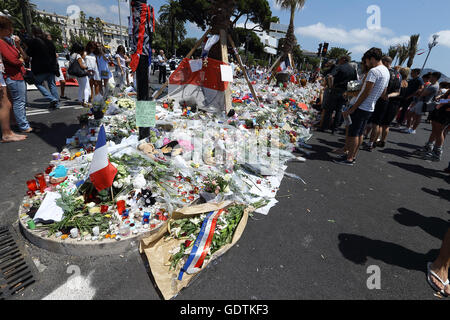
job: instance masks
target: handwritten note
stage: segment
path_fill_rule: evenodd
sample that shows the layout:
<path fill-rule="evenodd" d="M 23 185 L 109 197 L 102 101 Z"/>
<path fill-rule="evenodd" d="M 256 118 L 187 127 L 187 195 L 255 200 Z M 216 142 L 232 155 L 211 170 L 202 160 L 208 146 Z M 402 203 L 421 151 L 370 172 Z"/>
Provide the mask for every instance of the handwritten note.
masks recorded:
<path fill-rule="evenodd" d="M 156 115 L 155 117 L 156 109 L 156 101 L 137 101 L 136 104 L 136 126 L 139 127 L 155 127 L 156 121 Z"/>
<path fill-rule="evenodd" d="M 232 67 L 229 65 L 222 65 L 220 66 L 221 70 L 221 80 L 225 82 L 233 82 L 233 74 Z"/>

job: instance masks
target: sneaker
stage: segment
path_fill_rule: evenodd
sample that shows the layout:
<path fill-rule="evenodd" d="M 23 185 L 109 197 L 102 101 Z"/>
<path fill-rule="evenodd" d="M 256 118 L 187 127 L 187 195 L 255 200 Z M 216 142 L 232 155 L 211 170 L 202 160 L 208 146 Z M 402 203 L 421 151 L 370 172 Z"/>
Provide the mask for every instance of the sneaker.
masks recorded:
<path fill-rule="evenodd" d="M 382 148 L 386 147 L 385 146 L 385 142 L 384 141 L 381 141 L 377 142 L 376 146 Z"/>
<path fill-rule="evenodd" d="M 411 134 L 416 134 L 416 130 L 410 129 L 409 129 L 408 133 Z"/>
<path fill-rule="evenodd" d="M 353 166 L 355 164 L 355 160 L 351 161 L 350 161 L 346 159 L 334 159 L 333 161 L 334 163 L 348 166 Z"/>
<path fill-rule="evenodd" d="M 367 144 L 367 145 L 363 147 L 363 150 L 370 152 L 372 152 L 376 147 L 376 145 L 374 144 Z"/>
<path fill-rule="evenodd" d="M 400 131 L 403 133 L 409 133 L 410 128 L 405 128 L 407 127 L 403 128 L 403 130 L 401 127 Z"/>

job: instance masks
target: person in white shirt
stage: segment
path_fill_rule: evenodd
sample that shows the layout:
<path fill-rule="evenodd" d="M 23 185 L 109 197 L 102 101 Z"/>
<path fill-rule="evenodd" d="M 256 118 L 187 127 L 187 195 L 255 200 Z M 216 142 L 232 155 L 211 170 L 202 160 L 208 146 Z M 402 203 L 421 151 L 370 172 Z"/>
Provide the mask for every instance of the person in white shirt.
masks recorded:
<path fill-rule="evenodd" d="M 366 63 L 371 68 L 362 87 L 362 89 L 354 105 L 350 107 L 347 111 L 343 112 L 344 118 L 351 116 L 352 123 L 349 127 L 347 146 L 349 146 L 349 153 L 340 160 L 334 160 L 334 162 L 345 165 L 354 166 L 356 155 L 363 141 L 363 135 L 364 129 L 371 115 L 374 111 L 377 100 L 386 93 L 390 77 L 389 70 L 383 64 L 381 60 L 383 55 L 381 49 L 377 48 L 372 48 L 365 53 L 364 56 Z"/>
<path fill-rule="evenodd" d="M 166 67 L 167 59 L 164 54 L 164 50 L 160 50 L 160 54 L 158 55 L 157 59 L 159 66 L 159 84 L 165 83 L 166 81 L 167 70 Z"/>

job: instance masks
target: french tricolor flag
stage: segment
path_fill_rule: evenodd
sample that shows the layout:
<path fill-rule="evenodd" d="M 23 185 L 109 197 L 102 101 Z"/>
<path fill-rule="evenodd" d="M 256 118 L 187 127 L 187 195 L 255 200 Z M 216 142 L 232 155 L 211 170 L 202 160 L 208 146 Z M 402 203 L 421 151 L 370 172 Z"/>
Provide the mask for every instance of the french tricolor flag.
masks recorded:
<path fill-rule="evenodd" d="M 102 124 L 98 136 L 95 150 L 89 173 L 90 180 L 98 191 L 103 190 L 112 186 L 114 179 L 117 173 L 117 169 L 109 162 L 108 155 L 108 148 L 106 144 L 106 135 L 105 130 Z"/>
<path fill-rule="evenodd" d="M 281 62 L 281 63 L 278 69 L 277 68 L 277 72 L 279 72 L 284 71 L 290 67 L 291 67 L 290 61 L 289 57 L 286 57 L 285 61 Z"/>

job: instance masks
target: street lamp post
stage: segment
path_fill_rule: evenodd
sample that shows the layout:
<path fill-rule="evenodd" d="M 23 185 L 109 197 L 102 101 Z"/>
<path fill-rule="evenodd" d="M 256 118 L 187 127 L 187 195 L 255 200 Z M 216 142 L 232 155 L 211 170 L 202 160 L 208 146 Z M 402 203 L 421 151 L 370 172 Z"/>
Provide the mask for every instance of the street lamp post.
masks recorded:
<path fill-rule="evenodd" d="M 422 68 L 422 72 L 424 69 L 426 64 L 432 49 L 438 44 L 437 39 L 440 36 L 435 34 L 434 36 L 433 34 L 433 41 L 428 44 L 428 46 L 429 50 L 426 58 Z"/>

